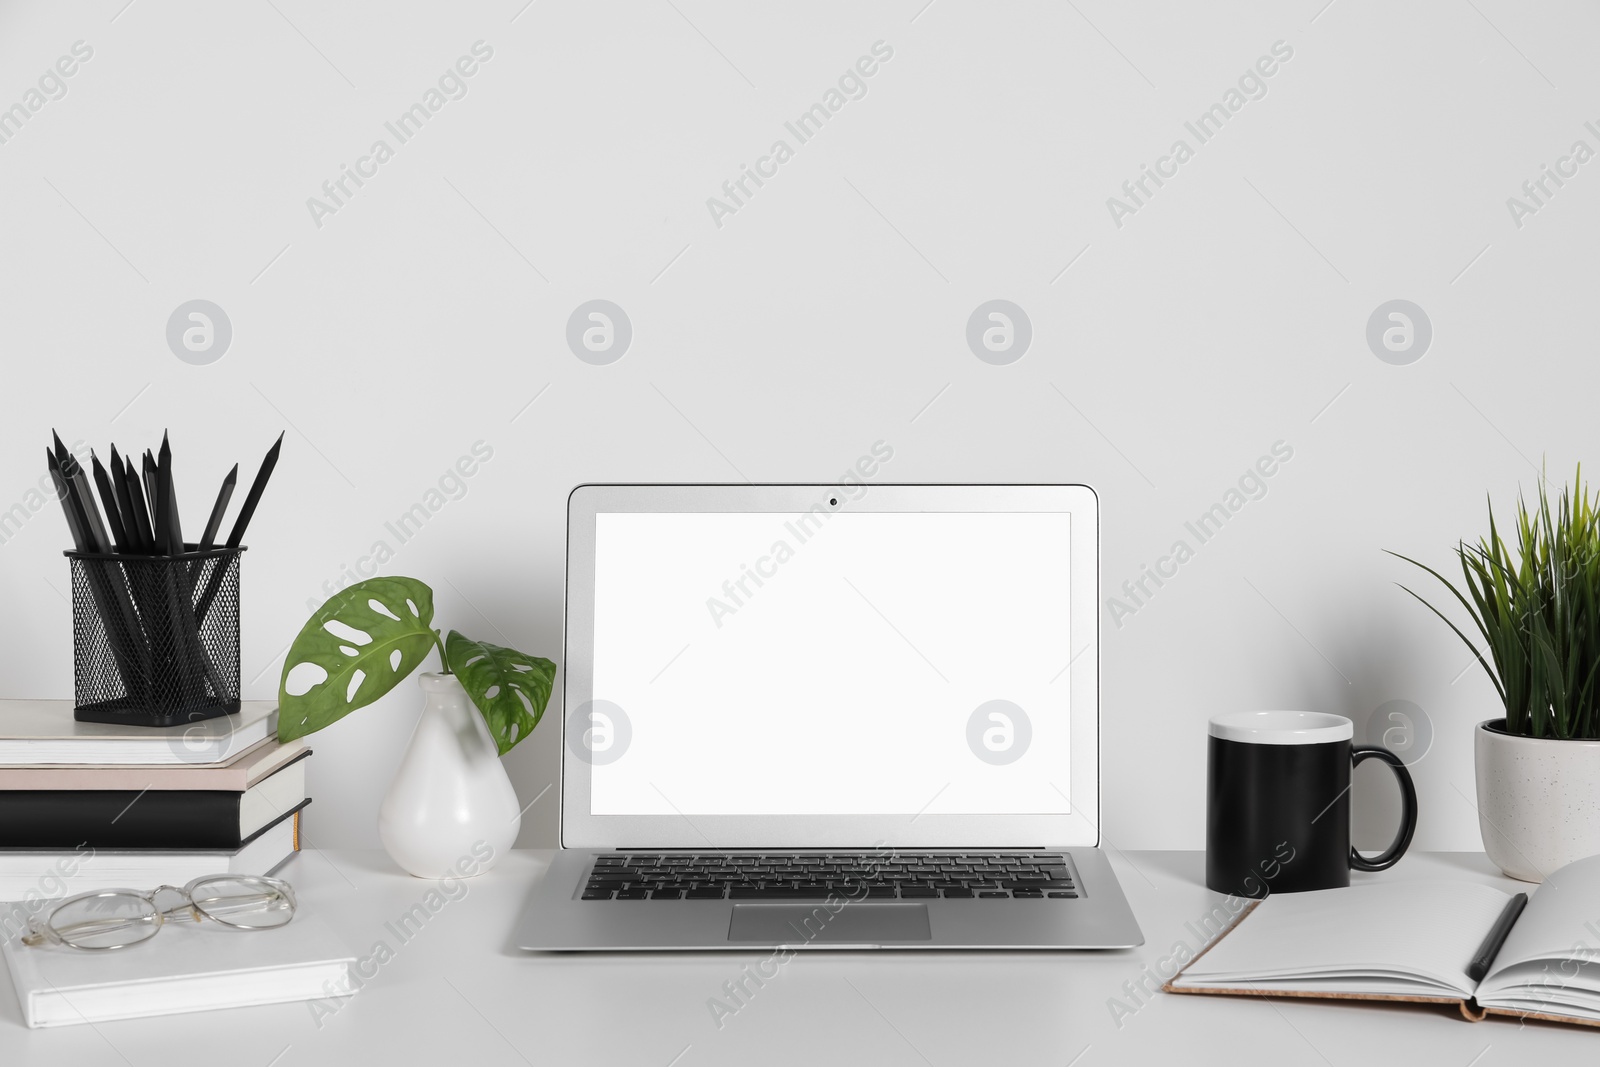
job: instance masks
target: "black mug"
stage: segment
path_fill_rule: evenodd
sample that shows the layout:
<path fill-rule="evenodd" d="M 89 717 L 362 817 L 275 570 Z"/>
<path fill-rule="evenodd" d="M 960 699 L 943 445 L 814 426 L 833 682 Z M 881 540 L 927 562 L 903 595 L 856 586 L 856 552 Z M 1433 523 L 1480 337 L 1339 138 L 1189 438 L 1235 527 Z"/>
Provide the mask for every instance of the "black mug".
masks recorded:
<path fill-rule="evenodd" d="M 1214 891 L 1258 899 L 1272 892 L 1296 892 L 1349 886 L 1351 870 L 1382 871 L 1394 865 L 1407 850 L 1416 828 L 1417 806 L 1414 784 L 1403 760 L 1385 748 L 1352 745 L 1353 725 L 1349 719 L 1331 714 L 1289 711 L 1261 711 L 1223 714 L 1210 720 L 1208 748 L 1206 885 Z M 1401 790 L 1404 823 L 1390 847 L 1372 859 L 1361 856 L 1350 844 L 1350 789 L 1353 766 L 1369 758 L 1379 758 L 1393 769 Z"/>

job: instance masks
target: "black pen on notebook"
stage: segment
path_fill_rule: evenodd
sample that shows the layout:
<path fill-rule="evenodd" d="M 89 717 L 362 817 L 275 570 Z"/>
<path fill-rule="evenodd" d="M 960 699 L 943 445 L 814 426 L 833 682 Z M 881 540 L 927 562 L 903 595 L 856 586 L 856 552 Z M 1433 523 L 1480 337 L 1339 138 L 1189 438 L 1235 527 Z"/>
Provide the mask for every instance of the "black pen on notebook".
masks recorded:
<path fill-rule="evenodd" d="M 1468 966 L 1466 975 L 1474 982 L 1479 982 L 1487 975 L 1515 923 L 1530 899 L 1526 893 L 1518 893 L 1509 900 Z"/>

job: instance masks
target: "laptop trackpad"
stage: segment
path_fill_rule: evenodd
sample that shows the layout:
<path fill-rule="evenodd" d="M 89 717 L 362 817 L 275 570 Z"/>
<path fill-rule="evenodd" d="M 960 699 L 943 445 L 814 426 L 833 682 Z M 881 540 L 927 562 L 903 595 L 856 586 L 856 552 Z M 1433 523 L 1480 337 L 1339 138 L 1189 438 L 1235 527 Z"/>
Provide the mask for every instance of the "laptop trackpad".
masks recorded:
<path fill-rule="evenodd" d="M 801 945 L 813 943 L 877 945 L 887 942 L 931 940 L 927 908 L 922 904 L 848 903 L 834 912 L 820 902 L 815 905 L 735 904 L 727 940 L 758 942 L 776 945 Z"/>

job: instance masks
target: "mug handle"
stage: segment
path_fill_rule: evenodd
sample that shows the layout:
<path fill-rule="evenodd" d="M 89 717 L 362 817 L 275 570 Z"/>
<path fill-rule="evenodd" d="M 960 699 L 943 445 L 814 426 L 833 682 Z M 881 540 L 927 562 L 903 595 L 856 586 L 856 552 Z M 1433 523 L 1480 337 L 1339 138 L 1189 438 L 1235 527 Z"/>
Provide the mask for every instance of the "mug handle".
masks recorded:
<path fill-rule="evenodd" d="M 1352 767 L 1359 765 L 1364 759 L 1377 758 L 1389 765 L 1394 772 L 1400 789 L 1403 809 L 1403 825 L 1393 842 L 1385 851 L 1371 859 L 1364 858 L 1353 846 L 1350 850 L 1350 865 L 1352 869 L 1372 872 L 1385 870 L 1393 866 L 1407 851 L 1415 832 L 1418 814 L 1417 799 L 1413 781 L 1404 762 L 1392 752 L 1381 747 L 1357 746 L 1352 748 Z"/>

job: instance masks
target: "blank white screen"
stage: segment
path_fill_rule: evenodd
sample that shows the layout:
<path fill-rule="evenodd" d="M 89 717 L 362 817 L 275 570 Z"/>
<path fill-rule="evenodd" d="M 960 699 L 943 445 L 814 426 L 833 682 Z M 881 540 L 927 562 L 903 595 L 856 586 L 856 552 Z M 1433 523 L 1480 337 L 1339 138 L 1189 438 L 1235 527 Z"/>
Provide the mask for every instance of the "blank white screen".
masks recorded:
<path fill-rule="evenodd" d="M 622 708 L 631 736 L 619 759 L 592 768 L 591 811 L 594 815 L 1057 814 L 1069 812 L 1069 515 L 1065 513 L 838 513 L 801 525 L 798 516 L 771 513 L 599 514 L 596 518 L 593 696 Z M 1022 708 L 1032 735 L 1019 758 L 1001 766 L 979 757 L 969 743 L 969 723 L 979 706 L 998 698 Z M 1009 752 L 1003 723 L 989 741 Z"/>

